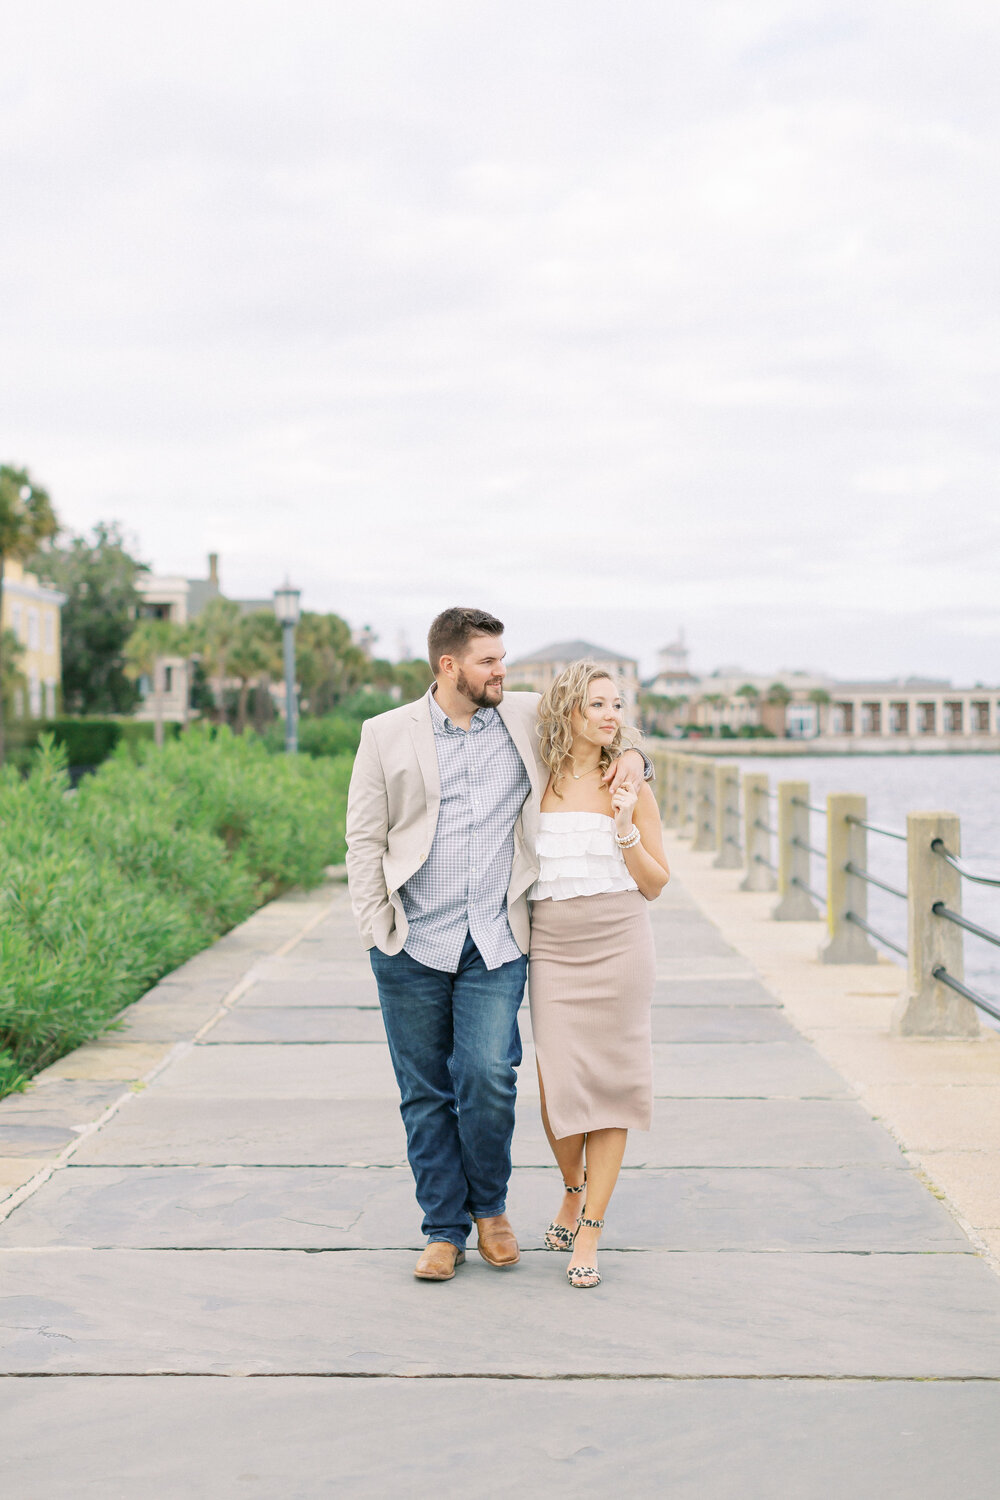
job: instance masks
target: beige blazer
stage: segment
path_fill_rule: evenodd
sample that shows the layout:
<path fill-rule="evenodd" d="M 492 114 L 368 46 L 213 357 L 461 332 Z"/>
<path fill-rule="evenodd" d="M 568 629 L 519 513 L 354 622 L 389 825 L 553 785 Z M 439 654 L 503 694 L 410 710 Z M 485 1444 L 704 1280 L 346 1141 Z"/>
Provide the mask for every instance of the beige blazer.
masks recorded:
<path fill-rule="evenodd" d="M 347 867 L 353 912 L 364 945 L 391 955 L 402 950 L 408 929 L 399 890 L 427 859 L 434 838 L 440 801 L 440 782 L 430 707 L 427 696 L 365 722 L 350 784 L 347 815 Z M 511 876 L 506 900 L 512 934 L 523 953 L 529 950 L 530 928 L 527 894 L 538 873 L 535 847 L 540 803 L 549 775 L 539 755 L 535 727 L 540 694 L 518 691 L 505 697 L 497 709 L 524 763 L 531 785 L 516 825 Z"/>

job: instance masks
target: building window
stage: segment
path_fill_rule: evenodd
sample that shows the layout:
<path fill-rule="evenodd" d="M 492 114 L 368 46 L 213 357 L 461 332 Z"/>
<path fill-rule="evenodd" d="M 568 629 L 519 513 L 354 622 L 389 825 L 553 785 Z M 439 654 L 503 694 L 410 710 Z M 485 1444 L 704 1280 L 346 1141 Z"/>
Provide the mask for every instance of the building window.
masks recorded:
<path fill-rule="evenodd" d="M 974 701 L 970 704 L 971 716 L 971 726 L 974 732 L 988 732 L 990 727 L 989 714 L 989 701 Z"/>
<path fill-rule="evenodd" d="M 909 703 L 905 702 L 894 702 L 890 704 L 890 731 L 894 734 L 907 734 L 909 730 Z"/>
<path fill-rule="evenodd" d="M 936 704 L 932 702 L 917 703 L 917 732 L 921 734 L 934 734 L 936 730 Z"/>
<path fill-rule="evenodd" d="M 881 702 L 864 702 L 862 706 L 862 734 L 881 734 Z"/>
<path fill-rule="evenodd" d="M 961 733 L 963 726 L 963 705 L 961 701 L 952 701 L 944 703 L 944 733 Z"/>
<path fill-rule="evenodd" d="M 54 679 L 48 679 L 45 685 L 45 712 L 47 718 L 54 718 L 56 714 L 56 683 Z"/>
<path fill-rule="evenodd" d="M 27 638 L 26 643 L 29 649 L 38 649 L 39 645 L 39 618 L 37 609 L 29 608 L 27 612 Z"/>
<path fill-rule="evenodd" d="M 854 705 L 850 702 L 834 703 L 831 718 L 834 733 L 845 734 L 852 734 L 854 730 Z"/>
<path fill-rule="evenodd" d="M 173 675 L 174 669 L 172 665 L 166 664 L 163 669 L 163 690 L 165 694 L 169 694 L 173 692 Z"/>
<path fill-rule="evenodd" d="M 42 686 L 37 672 L 31 671 L 28 676 L 29 702 L 29 716 L 36 719 L 42 717 Z"/>
<path fill-rule="evenodd" d="M 12 628 L 15 635 L 18 640 L 22 640 L 22 607 L 18 604 L 14 604 L 12 608 Z"/>
<path fill-rule="evenodd" d="M 54 615 L 51 611 L 47 611 L 44 617 L 44 623 L 43 627 L 44 635 L 44 649 L 51 652 L 54 648 L 54 641 L 55 633 L 54 629 L 55 619 Z"/>
<path fill-rule="evenodd" d="M 15 717 L 19 719 L 24 717 L 25 702 L 23 689 L 16 687 L 13 697 L 13 708 Z"/>

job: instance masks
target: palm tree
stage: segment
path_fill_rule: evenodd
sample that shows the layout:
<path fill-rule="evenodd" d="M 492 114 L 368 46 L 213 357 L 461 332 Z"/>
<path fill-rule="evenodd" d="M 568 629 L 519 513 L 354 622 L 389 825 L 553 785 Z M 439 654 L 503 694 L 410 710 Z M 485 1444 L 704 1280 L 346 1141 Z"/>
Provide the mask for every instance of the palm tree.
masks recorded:
<path fill-rule="evenodd" d="M 7 558 L 24 563 L 44 542 L 54 537 L 59 528 L 47 491 L 32 482 L 28 470 L 0 464 L 0 609 L 2 604 L 4 574 Z M 3 762 L 5 748 L 2 705 L 0 708 L 0 766 Z M 0 680 L 3 680 L 3 637 L 0 631 Z"/>
<path fill-rule="evenodd" d="M 735 696 L 739 696 L 751 701 L 757 701 L 760 697 L 760 693 L 758 688 L 749 683 L 745 683 L 736 690 Z"/>
<path fill-rule="evenodd" d="M 725 703 L 725 695 L 716 692 L 702 695 L 701 702 L 709 709 L 708 720 L 708 727 L 713 728 L 717 726 L 717 721 L 712 711 L 717 709 Z"/>
<path fill-rule="evenodd" d="M 353 644 L 349 626 L 339 615 L 303 611 L 296 634 L 296 669 L 303 696 L 303 704 L 313 716 L 319 716 L 332 710 L 341 699 L 349 695 L 369 679 L 370 662 L 362 650 Z"/>
<path fill-rule="evenodd" d="M 770 685 L 766 694 L 766 703 L 777 710 L 773 720 L 776 727 L 775 732 L 784 737 L 787 730 L 786 708 L 792 697 L 791 691 L 782 682 L 778 681 Z"/>
<path fill-rule="evenodd" d="M 142 619 L 137 623 L 124 648 L 125 672 L 133 681 L 145 676 L 150 682 L 153 701 L 154 721 L 154 743 L 161 747 L 164 740 L 163 712 L 163 659 L 167 656 L 185 654 L 186 643 L 181 630 L 169 621 L 154 619 Z"/>
<path fill-rule="evenodd" d="M 809 701 L 816 705 L 819 729 L 821 733 L 824 726 L 824 708 L 830 704 L 831 700 L 830 692 L 820 687 L 810 690 L 808 695 Z"/>
<path fill-rule="evenodd" d="M 242 733 L 247 723 L 247 707 L 251 683 L 255 681 L 260 685 L 264 678 L 280 674 L 282 667 L 281 625 L 273 615 L 261 613 L 242 616 L 235 638 L 228 655 L 228 670 L 240 683 L 235 729 L 237 733 Z"/>
<path fill-rule="evenodd" d="M 199 653 L 208 677 L 214 677 L 217 719 L 220 724 L 226 722 L 225 688 L 230 656 L 237 643 L 243 617 L 237 603 L 221 597 L 212 598 L 191 626 L 191 647 Z"/>

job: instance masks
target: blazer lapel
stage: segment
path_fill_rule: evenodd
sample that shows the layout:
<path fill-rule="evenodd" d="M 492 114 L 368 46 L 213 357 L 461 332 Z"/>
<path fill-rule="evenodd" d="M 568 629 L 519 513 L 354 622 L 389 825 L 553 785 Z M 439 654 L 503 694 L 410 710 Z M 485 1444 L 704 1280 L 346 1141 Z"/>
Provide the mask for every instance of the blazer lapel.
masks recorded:
<path fill-rule="evenodd" d="M 509 699 L 505 697 L 498 706 L 498 711 L 521 757 L 529 776 L 535 798 L 540 798 L 544 790 L 537 745 L 534 733 L 535 715 L 526 716 L 521 708 L 512 709 Z"/>
<path fill-rule="evenodd" d="M 410 721 L 410 731 L 418 765 L 424 782 L 426 806 L 429 823 L 429 838 L 433 839 L 440 803 L 440 777 L 429 701 L 426 696 L 416 701 Z"/>

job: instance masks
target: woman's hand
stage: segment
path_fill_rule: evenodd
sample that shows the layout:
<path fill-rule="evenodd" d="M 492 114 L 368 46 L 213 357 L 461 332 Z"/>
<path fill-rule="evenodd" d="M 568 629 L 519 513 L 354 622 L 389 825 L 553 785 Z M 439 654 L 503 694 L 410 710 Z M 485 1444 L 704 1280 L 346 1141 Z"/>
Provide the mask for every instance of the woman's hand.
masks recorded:
<path fill-rule="evenodd" d="M 633 820 L 633 813 L 639 796 L 628 781 L 622 781 L 618 787 L 612 792 L 611 797 L 617 833 L 624 836 L 632 826 Z"/>

